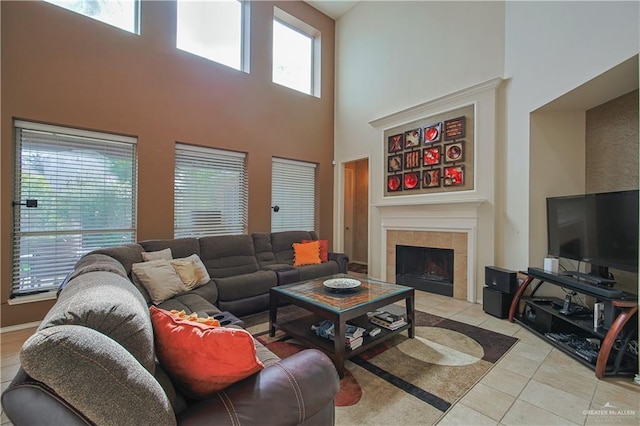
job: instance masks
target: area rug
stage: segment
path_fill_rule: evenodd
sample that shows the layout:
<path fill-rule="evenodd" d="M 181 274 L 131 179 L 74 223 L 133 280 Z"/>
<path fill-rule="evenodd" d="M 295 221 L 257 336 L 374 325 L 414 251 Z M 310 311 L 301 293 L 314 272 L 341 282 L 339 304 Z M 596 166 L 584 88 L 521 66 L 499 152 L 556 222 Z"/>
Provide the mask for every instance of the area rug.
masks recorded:
<path fill-rule="evenodd" d="M 340 382 L 340 390 L 336 398 L 336 425 L 432 425 L 437 423 L 455 402 L 465 395 L 518 340 L 515 338 L 416 310 L 416 338 L 410 339 L 402 333 L 348 360 L 345 375 Z M 282 359 L 306 348 L 279 330 L 274 337 L 268 337 L 268 314 L 264 313 L 244 318 L 246 328 L 273 352 Z M 299 309 L 292 306 L 284 306 L 279 309 L 278 317 L 282 319 L 297 315 Z"/>

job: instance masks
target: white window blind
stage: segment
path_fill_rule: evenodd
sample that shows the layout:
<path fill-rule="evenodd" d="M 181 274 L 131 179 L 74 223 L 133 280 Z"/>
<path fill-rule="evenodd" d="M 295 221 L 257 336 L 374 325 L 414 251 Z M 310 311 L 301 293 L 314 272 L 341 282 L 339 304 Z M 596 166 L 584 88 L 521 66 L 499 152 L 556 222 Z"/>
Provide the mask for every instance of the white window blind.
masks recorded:
<path fill-rule="evenodd" d="M 16 141 L 13 232 L 12 297 L 22 295 L 56 290 L 81 256 L 91 250 L 135 241 L 136 223 L 136 142 L 133 138 L 19 121 L 15 121 Z M 37 200 L 37 207 L 32 206 Z"/>
<path fill-rule="evenodd" d="M 312 231 L 316 229 L 316 164 L 282 159 L 272 158 L 272 209 L 271 232 L 294 230 Z M 275 206 L 278 206 L 277 213 Z"/>
<path fill-rule="evenodd" d="M 176 148 L 174 190 L 174 237 L 198 237 L 212 235 L 237 235 L 246 233 L 248 216 L 248 193 L 245 166 L 245 154 L 241 153 L 177 144 Z"/>

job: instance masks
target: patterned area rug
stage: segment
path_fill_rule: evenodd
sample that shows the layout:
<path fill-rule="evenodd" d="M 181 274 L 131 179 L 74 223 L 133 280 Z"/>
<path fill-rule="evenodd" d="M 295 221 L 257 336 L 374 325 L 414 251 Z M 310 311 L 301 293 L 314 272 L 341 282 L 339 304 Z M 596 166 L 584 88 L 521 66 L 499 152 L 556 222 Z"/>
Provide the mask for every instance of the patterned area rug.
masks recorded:
<path fill-rule="evenodd" d="M 376 346 L 347 361 L 345 377 L 341 379 L 339 393 L 336 399 L 336 424 L 349 425 L 435 425 L 452 405 L 468 392 L 517 341 L 517 339 L 477 327 L 422 312 L 416 311 L 416 338 L 410 339 L 403 333 Z M 243 319 L 248 330 L 282 359 L 305 348 L 279 330 L 274 338 L 268 337 L 268 314 L 262 313 Z M 297 307 L 285 306 L 278 311 L 279 318 L 296 315 Z"/>

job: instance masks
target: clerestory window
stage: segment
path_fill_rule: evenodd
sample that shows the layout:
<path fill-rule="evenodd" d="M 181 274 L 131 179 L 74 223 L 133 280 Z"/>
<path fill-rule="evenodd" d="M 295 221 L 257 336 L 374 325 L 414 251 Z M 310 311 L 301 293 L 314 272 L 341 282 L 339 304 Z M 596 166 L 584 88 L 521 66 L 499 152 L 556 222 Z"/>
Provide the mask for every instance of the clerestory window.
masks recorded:
<path fill-rule="evenodd" d="M 311 26 L 274 6 L 273 33 L 272 81 L 276 83 L 307 94 L 320 97 L 320 32 Z"/>
<path fill-rule="evenodd" d="M 94 19 L 133 33 L 139 34 L 139 22 L 140 0 L 44 0 L 47 2 Z"/>
<path fill-rule="evenodd" d="M 249 18 L 249 2 L 233 0 L 199 1 L 177 0 L 177 27 L 176 46 L 180 49 L 241 71 L 249 72 L 248 26 Z"/>

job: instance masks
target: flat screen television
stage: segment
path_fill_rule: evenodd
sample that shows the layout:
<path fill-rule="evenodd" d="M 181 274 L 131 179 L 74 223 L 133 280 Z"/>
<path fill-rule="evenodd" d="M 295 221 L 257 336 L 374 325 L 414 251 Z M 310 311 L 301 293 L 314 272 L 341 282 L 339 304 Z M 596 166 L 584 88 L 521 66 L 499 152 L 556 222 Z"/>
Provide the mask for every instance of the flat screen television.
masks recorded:
<path fill-rule="evenodd" d="M 609 279 L 608 268 L 618 269 L 638 273 L 638 200 L 639 194 L 638 190 L 616 192 L 599 193 L 547 198 L 547 209 L 548 253 L 553 256 L 585 262 L 591 264 L 591 273 Z"/>

